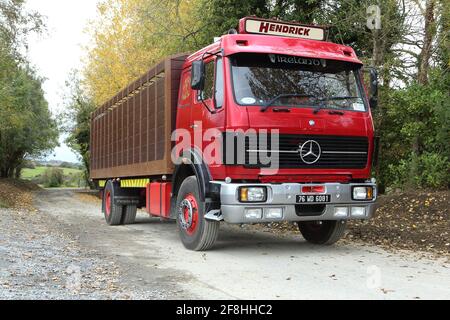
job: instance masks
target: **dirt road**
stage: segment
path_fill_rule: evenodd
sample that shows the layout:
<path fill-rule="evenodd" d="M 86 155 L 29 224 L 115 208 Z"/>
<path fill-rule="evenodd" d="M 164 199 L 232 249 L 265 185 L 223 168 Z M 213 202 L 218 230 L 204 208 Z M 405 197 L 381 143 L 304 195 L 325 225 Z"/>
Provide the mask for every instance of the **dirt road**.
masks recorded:
<path fill-rule="evenodd" d="M 339 244 L 333 247 L 318 247 L 308 244 L 298 235 L 280 236 L 259 231 L 251 227 L 222 225 L 220 237 L 215 250 L 205 253 L 190 252 L 184 249 L 178 238 L 175 224 L 151 218 L 141 212 L 135 225 L 115 227 L 107 227 L 100 211 L 100 203 L 92 197 L 81 195 L 72 190 L 44 190 L 35 195 L 36 212 L 19 212 L 0 208 L 0 298 L 38 299 L 45 298 L 74 299 L 268 299 L 372 299 L 450 299 L 450 266 L 442 260 L 420 258 L 411 252 L 390 253 L 376 247 L 353 244 Z"/>

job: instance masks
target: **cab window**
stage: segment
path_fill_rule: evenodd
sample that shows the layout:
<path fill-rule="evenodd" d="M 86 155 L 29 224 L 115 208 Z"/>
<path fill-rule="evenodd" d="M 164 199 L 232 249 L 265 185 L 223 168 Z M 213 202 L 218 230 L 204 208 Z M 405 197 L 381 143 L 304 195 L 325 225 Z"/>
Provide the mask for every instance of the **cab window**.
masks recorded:
<path fill-rule="evenodd" d="M 204 100 L 205 101 L 210 100 L 214 97 L 216 104 L 215 108 L 219 108 L 223 107 L 224 97 L 224 83 L 223 66 L 222 59 L 218 57 L 216 64 L 216 68 L 214 68 L 214 60 L 207 63 L 205 67 L 205 86 L 203 91 L 198 91 L 198 101 Z"/>
<path fill-rule="evenodd" d="M 205 66 L 205 83 L 204 90 L 199 92 L 198 100 L 203 100 L 205 101 L 213 98 L 214 84 L 214 61 L 209 61 Z"/>
<path fill-rule="evenodd" d="M 219 108 L 223 107 L 224 101 L 224 84 L 223 65 L 222 60 L 220 57 L 217 61 L 216 68 L 216 79 L 215 92 L 216 108 Z"/>

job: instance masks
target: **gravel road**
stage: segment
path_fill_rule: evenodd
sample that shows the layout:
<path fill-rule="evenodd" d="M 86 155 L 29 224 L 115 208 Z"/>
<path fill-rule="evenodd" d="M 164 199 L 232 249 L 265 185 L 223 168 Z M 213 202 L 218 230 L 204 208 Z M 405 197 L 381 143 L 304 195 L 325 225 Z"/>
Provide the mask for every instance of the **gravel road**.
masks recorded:
<path fill-rule="evenodd" d="M 245 227 L 222 225 L 219 240 L 214 251 L 199 253 L 185 250 L 179 240 L 174 222 L 160 222 L 140 211 L 135 225 L 108 228 L 100 211 L 100 202 L 93 197 L 70 190 L 41 190 L 35 197 L 34 204 L 37 210 L 0 209 L 0 299 L 317 299 L 450 299 L 450 266 L 446 260 L 420 257 L 413 252 L 403 251 L 394 253 L 372 246 L 342 243 L 332 247 L 316 247 L 305 242 L 300 235 L 291 234 L 283 236 L 268 233 L 249 226 Z"/>

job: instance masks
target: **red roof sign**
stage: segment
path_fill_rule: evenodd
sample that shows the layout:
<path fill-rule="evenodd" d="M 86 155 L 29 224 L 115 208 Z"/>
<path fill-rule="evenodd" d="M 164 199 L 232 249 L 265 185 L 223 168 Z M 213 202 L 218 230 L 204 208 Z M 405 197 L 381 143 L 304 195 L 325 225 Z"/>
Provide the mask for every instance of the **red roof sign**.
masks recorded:
<path fill-rule="evenodd" d="M 325 40 L 325 31 L 323 28 L 311 26 L 285 22 L 274 20 L 270 20 L 255 18 L 243 18 L 240 22 L 240 33 L 264 34 L 271 35 L 287 37 L 299 38 L 315 40 L 319 40 L 321 41 Z"/>

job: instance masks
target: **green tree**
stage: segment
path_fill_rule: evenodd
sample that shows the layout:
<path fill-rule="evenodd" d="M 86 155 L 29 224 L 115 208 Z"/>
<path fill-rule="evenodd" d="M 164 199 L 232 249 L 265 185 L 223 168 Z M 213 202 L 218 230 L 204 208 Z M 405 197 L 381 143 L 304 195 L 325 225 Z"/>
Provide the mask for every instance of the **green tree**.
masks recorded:
<path fill-rule="evenodd" d="M 244 17 L 253 15 L 265 18 L 269 17 L 270 12 L 269 1 L 265 0 L 251 0 L 247 1 L 231 0 L 202 0 L 197 13 L 198 17 L 202 23 L 198 37 L 200 46 L 204 46 L 212 43 L 214 37 L 218 37 L 226 33 L 231 29 L 237 28 L 239 19 Z"/>
<path fill-rule="evenodd" d="M 450 146 L 447 141 L 450 136 L 450 101 L 448 95 L 448 89 L 450 85 L 450 78 L 448 74 L 436 69 L 430 73 L 429 85 L 424 85 L 419 83 L 415 83 L 404 89 L 391 91 L 388 99 L 387 110 L 385 117 L 385 128 L 382 132 L 382 138 L 385 144 L 381 174 L 382 182 L 388 186 L 415 188 L 419 187 L 432 188 L 444 188 L 448 186 L 450 179 Z M 411 147 L 416 144 L 416 148 Z"/>
<path fill-rule="evenodd" d="M 38 77 L 32 69 L 26 66 L 21 66 L 16 64 L 8 73 L 6 77 L 0 77 L 0 87 L 2 87 L 4 92 L 0 97 L 1 101 L 0 114 L 0 177 L 13 177 L 16 169 L 21 167 L 24 160 L 28 157 L 39 157 L 44 155 L 58 144 L 58 131 L 56 123 L 52 117 L 42 89 L 42 79 Z"/>
<path fill-rule="evenodd" d="M 45 28 L 44 19 L 38 12 L 32 11 L 27 11 L 25 8 L 25 0 L 0 0 L 0 50 L 5 50 L 14 56 L 14 59 L 24 60 L 19 51 L 27 47 L 27 37 L 30 33 L 37 32 L 42 32 Z"/>
<path fill-rule="evenodd" d="M 438 23 L 437 21 L 438 26 L 437 45 L 436 56 L 437 64 L 438 68 L 444 70 L 448 70 L 450 63 L 450 2 L 446 0 L 439 0 L 438 3 L 438 9 L 441 14 L 437 17 Z"/>
<path fill-rule="evenodd" d="M 44 187 L 49 188 L 55 188 L 60 187 L 63 185 L 64 181 L 64 173 L 62 169 L 55 167 L 51 167 L 47 169 L 46 170 L 43 175 L 42 180 Z"/>
<path fill-rule="evenodd" d="M 257 16 L 263 18 L 274 18 L 287 21 L 295 21 L 303 23 L 313 23 L 322 17 L 322 9 L 326 5 L 326 0 L 278 0 L 274 1 L 266 0 L 252 0 L 248 1 L 230 0 L 204 0 L 199 7 L 198 15 L 202 24 L 199 33 L 200 42 L 202 46 L 210 44 L 214 36 L 220 36 L 227 33 L 230 29 L 234 29 L 238 27 L 238 21 L 242 18 L 248 16 Z"/>
<path fill-rule="evenodd" d="M 82 89 L 82 86 L 75 73 L 71 75 L 71 80 L 66 83 L 70 93 L 66 100 L 65 125 L 65 130 L 68 134 L 66 141 L 69 147 L 81 156 L 82 161 L 84 168 L 84 177 L 86 184 L 92 186 L 90 182 L 90 127 L 91 113 L 96 110 L 96 106 L 92 99 L 85 94 L 86 91 Z"/>
<path fill-rule="evenodd" d="M 58 133 L 56 124 L 49 111 L 42 88 L 43 81 L 29 65 L 20 52 L 26 49 L 26 37 L 31 32 L 40 32 L 43 28 L 42 18 L 38 13 L 25 11 L 23 0 L 0 0 L 0 177 L 11 177 L 19 175 L 24 159 L 28 157 L 38 157 L 43 155 L 57 144 Z"/>

